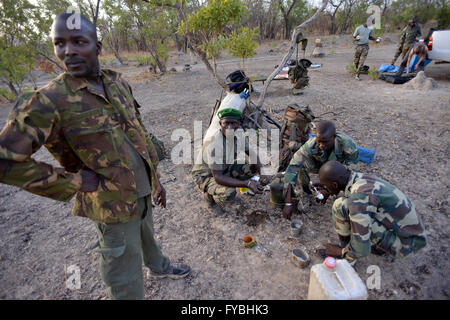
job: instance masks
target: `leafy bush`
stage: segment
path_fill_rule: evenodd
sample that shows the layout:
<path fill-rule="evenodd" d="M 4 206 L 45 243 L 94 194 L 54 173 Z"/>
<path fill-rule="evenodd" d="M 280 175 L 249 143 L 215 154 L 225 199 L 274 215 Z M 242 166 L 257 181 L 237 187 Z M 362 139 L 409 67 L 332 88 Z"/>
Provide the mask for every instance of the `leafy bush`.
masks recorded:
<path fill-rule="evenodd" d="M 354 75 L 356 74 L 357 70 L 353 62 L 350 62 L 350 63 L 346 65 L 346 70 L 347 70 L 349 74 Z"/>
<path fill-rule="evenodd" d="M 368 75 L 371 80 L 375 80 L 377 79 L 379 75 L 376 69 L 374 68 L 376 67 L 371 67 L 368 72 Z"/>
<path fill-rule="evenodd" d="M 244 68 L 244 62 L 247 58 L 255 55 L 258 44 L 256 41 L 252 41 L 258 36 L 258 27 L 251 29 L 247 27 L 241 27 L 239 32 L 233 31 L 229 38 L 229 50 L 232 56 L 236 57 L 240 57 Z"/>
<path fill-rule="evenodd" d="M 136 59 L 140 66 L 143 66 L 152 65 L 152 63 L 154 60 L 152 56 L 150 55 L 146 55 L 142 56 L 136 56 Z"/>

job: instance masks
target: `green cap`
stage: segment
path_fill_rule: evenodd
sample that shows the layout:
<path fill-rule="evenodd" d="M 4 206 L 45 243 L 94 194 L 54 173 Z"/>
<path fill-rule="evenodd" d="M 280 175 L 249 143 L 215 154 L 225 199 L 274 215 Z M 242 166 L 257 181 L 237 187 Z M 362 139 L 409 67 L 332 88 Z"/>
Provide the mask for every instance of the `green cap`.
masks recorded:
<path fill-rule="evenodd" d="M 217 115 L 218 115 L 219 119 L 228 118 L 239 119 L 237 120 L 241 119 L 242 115 L 242 114 L 239 110 L 232 108 L 227 108 L 219 111 Z"/>

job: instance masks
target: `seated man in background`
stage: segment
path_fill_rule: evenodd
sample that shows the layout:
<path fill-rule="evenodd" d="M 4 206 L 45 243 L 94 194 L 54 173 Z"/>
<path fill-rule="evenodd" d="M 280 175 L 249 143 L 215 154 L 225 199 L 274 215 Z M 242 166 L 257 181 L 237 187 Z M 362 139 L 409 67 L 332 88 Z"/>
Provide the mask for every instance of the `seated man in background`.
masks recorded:
<path fill-rule="evenodd" d="M 204 194 L 208 210 L 218 215 L 222 215 L 226 207 L 234 201 L 237 187 L 248 188 L 254 193 L 262 193 L 259 189 L 256 181 L 250 179 L 260 172 L 261 166 L 258 158 L 255 154 L 257 164 L 248 164 L 248 161 L 238 161 L 239 153 L 235 131 L 239 128 L 242 115 L 240 111 L 232 108 L 228 108 L 219 111 L 217 115 L 220 120 L 220 131 L 203 143 L 201 153 L 202 159 L 197 161 L 193 166 L 192 173 L 194 181 Z M 249 155 L 249 150 L 247 142 L 245 145 L 245 154 Z"/>
<path fill-rule="evenodd" d="M 300 182 L 304 193 L 303 202 L 311 202 L 312 198 L 312 193 L 309 186 L 310 182 L 309 172 L 318 173 L 322 165 L 329 160 L 336 160 L 344 164 L 357 163 L 359 158 L 357 146 L 353 140 L 343 133 L 337 132 L 334 123 L 330 121 L 320 121 L 316 127 L 316 137 L 309 140 L 295 153 L 286 170 L 285 177 L 286 190 L 285 205 L 283 212 L 285 218 L 290 219 L 293 210 L 292 199 L 295 197 L 293 188 Z M 329 196 L 325 195 L 324 203 Z"/>
<path fill-rule="evenodd" d="M 332 213 L 335 229 L 341 242 L 339 246 L 331 244 L 326 245 L 325 254 L 346 259 L 350 262 L 369 255 L 371 251 L 376 254 L 388 253 L 395 257 L 404 257 L 421 249 L 426 246 L 427 241 L 423 224 L 417 214 L 413 203 L 399 189 L 380 178 L 348 170 L 345 166 L 335 161 L 329 161 L 322 166 L 319 172 L 319 177 L 322 187 L 328 194 L 337 195 L 343 190 L 344 196 L 335 200 L 332 209 Z"/>

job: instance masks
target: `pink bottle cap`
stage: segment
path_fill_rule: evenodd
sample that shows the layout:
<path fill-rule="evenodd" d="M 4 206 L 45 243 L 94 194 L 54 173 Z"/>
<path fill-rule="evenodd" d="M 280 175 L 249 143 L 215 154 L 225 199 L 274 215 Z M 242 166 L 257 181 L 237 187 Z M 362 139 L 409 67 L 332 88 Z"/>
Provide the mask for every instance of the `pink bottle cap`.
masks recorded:
<path fill-rule="evenodd" d="M 325 268 L 326 267 L 330 269 L 334 269 L 335 268 L 337 263 L 335 258 L 331 257 L 327 257 L 324 261 Z"/>

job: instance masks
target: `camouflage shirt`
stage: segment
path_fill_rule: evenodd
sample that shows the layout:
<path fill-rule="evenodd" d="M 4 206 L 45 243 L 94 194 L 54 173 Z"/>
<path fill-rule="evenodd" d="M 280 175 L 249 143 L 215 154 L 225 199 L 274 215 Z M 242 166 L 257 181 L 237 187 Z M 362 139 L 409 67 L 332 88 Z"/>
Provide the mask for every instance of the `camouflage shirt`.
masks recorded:
<path fill-rule="evenodd" d="M 285 183 L 289 183 L 296 185 L 297 180 L 296 176 L 300 168 L 312 168 L 314 167 L 318 170 L 326 162 L 330 160 L 335 160 L 346 165 L 350 163 L 357 163 L 359 159 L 359 155 L 357 147 L 354 141 L 344 133 L 338 132 L 336 134 L 334 150 L 330 153 L 323 151 L 319 148 L 315 137 L 307 141 L 293 156 L 286 171 L 285 178 Z"/>
<path fill-rule="evenodd" d="M 201 152 L 198 156 L 191 172 L 193 176 L 211 177 L 213 176 L 212 171 L 221 171 L 223 172 L 232 167 L 234 163 L 239 162 L 245 163 L 245 154 L 248 154 L 249 150 L 249 145 L 247 139 L 243 136 L 243 144 L 238 144 L 238 140 L 235 135 L 232 146 L 231 139 L 229 140 L 223 135 L 222 131 L 218 130 L 215 135 L 205 141 L 202 146 Z"/>
<path fill-rule="evenodd" d="M 104 97 L 95 87 L 83 78 L 75 78 L 65 72 L 32 94 L 28 93 L 21 97 L 11 112 L 8 120 L 0 135 L 0 182 L 20 187 L 32 193 L 62 201 L 68 201 L 76 194 L 73 210 L 74 215 L 87 217 L 97 222 L 106 224 L 123 223 L 133 219 L 137 216 L 137 198 L 136 185 L 129 150 L 124 142 L 124 134 L 129 138 L 137 152 L 142 156 L 150 170 L 152 188 L 155 193 L 161 189 L 156 169 L 158 162 L 156 151 L 150 138 L 142 123 L 138 109 L 140 107 L 133 97 L 130 86 L 121 78 L 120 74 L 110 70 L 102 70 L 101 74 L 108 97 Z M 77 171 L 83 168 L 88 168 L 96 172 L 100 180 L 98 188 L 95 192 L 79 192 L 82 182 L 81 174 Z M 43 144 L 63 168 L 59 168 L 35 160 L 31 157 Z"/>
<path fill-rule="evenodd" d="M 371 250 L 371 226 L 374 219 L 388 230 L 395 233 L 398 237 L 406 239 L 412 236 L 419 236 L 423 238 L 421 245 L 426 243 L 425 230 L 423 225 L 416 212 L 414 204 L 399 189 L 380 178 L 360 173 L 353 172 L 349 181 L 344 190 L 344 196 L 347 200 L 348 215 L 349 215 L 352 233 L 350 242 L 343 250 L 343 255 L 349 255 L 350 259 L 364 257 L 370 254 Z"/>
<path fill-rule="evenodd" d="M 422 35 L 421 30 L 418 24 L 415 24 L 413 28 L 409 25 L 408 25 L 402 30 L 401 39 L 401 43 L 404 43 L 411 46 L 412 45 L 416 42 L 416 38 Z"/>

